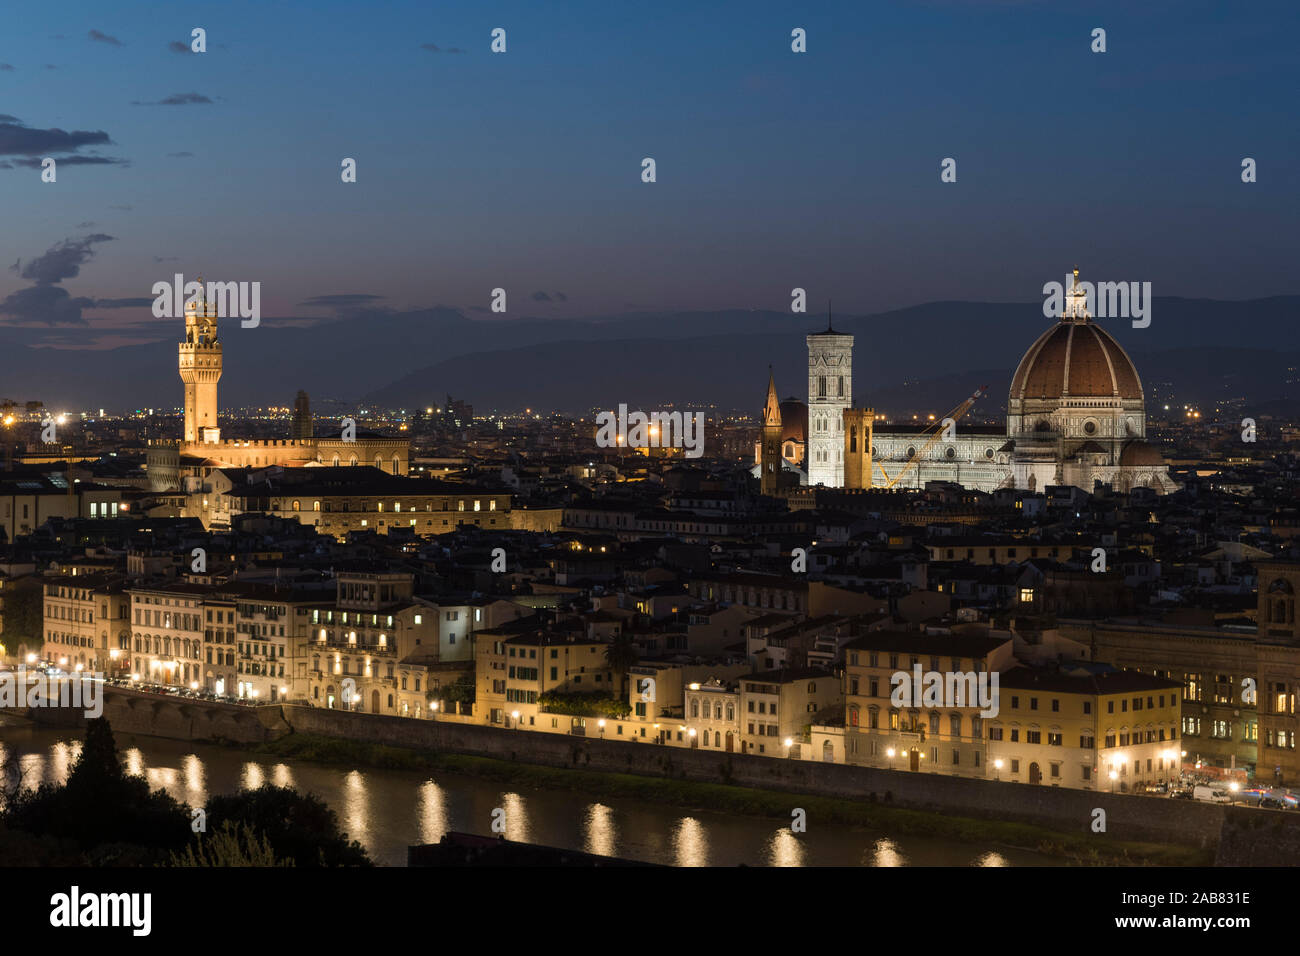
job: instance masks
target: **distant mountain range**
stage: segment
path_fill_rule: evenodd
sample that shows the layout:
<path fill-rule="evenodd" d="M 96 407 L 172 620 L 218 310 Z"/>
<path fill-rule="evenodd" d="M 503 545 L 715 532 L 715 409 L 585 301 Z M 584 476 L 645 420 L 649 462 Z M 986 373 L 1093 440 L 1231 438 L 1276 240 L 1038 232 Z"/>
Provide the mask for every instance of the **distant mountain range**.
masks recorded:
<path fill-rule="evenodd" d="M 640 313 L 590 320 L 470 318 L 453 309 L 435 309 L 403 313 L 366 313 L 306 327 L 265 317 L 256 329 L 243 329 L 233 320 L 221 324 L 225 369 L 220 388 L 222 407 L 291 403 L 298 388 L 307 389 L 317 409 L 374 405 L 408 408 L 442 404 L 446 393 L 472 402 L 477 412 L 529 408 L 584 413 L 594 407 L 705 407 L 759 409 L 771 364 L 781 395 L 806 398 L 806 334 L 826 328 L 826 317 L 742 310 L 667 314 Z M 1015 365 L 1035 338 L 1050 325 L 1039 303 L 936 302 L 891 312 L 834 318 L 834 328 L 854 334 L 854 398 L 889 412 L 946 411 L 985 383 L 991 387 L 972 414 L 998 418 Z M 1300 361 L 1300 295 L 1238 302 L 1156 297 L 1149 329 L 1134 329 L 1125 320 L 1100 320 L 1134 358 L 1148 396 L 1203 403 L 1238 395 L 1283 411 L 1297 406 Z M 175 359 L 181 324 L 174 321 L 176 336 L 168 341 L 98 351 L 34 348 L 9 329 L 0 338 L 0 398 L 39 399 L 60 409 L 174 407 L 182 400 Z"/>

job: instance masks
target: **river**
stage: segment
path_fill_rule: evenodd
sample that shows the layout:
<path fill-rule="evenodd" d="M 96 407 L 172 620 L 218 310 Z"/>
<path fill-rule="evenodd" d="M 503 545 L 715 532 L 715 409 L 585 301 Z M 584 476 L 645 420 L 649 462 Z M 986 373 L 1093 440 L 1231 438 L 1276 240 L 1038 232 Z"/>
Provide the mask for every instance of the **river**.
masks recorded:
<path fill-rule="evenodd" d="M 672 865 L 691 866 L 928 866 L 1057 866 L 1060 861 L 1029 850 L 910 836 L 895 838 L 886 833 L 808 819 L 806 832 L 796 834 L 773 819 L 685 809 L 634 800 L 588 799 L 572 792 L 529 788 L 504 789 L 494 782 L 460 774 L 348 768 L 296 760 L 284 762 L 217 746 L 119 733 L 116 743 L 129 773 L 145 776 L 153 789 L 164 788 L 184 804 L 202 807 L 210 794 L 235 792 L 267 782 L 317 794 L 335 810 L 345 831 L 380 865 L 405 866 L 407 845 L 436 842 L 448 831 L 490 834 L 493 810 L 504 809 L 507 839 Z M 75 731 L 36 728 L 25 722 L 0 722 L 0 749 L 17 753 L 25 787 L 65 780 L 80 750 L 81 736 Z"/>

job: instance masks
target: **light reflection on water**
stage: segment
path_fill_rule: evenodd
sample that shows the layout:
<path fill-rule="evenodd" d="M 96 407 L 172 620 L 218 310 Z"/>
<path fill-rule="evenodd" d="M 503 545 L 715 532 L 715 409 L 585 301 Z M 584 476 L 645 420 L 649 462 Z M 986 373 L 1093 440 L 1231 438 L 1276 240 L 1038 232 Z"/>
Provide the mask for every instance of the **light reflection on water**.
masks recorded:
<path fill-rule="evenodd" d="M 235 749 L 119 734 L 118 745 L 127 772 L 144 777 L 154 789 L 164 788 L 188 807 L 204 806 L 210 796 L 271 783 L 317 794 L 334 810 L 347 837 L 358 840 L 377 863 L 404 866 L 408 844 L 437 842 L 447 831 L 494 834 L 493 820 L 504 816 L 504 834 L 508 839 L 680 866 L 917 866 L 1051 866 L 1055 860 L 1027 851 L 914 837 L 894 839 L 877 832 L 808 819 L 805 832 L 796 832 L 769 819 L 610 798 L 596 800 L 571 792 L 523 788 L 505 790 L 492 781 L 455 774 L 430 774 L 372 769 L 357 770 L 300 762 L 291 764 L 249 758 Z M 25 788 L 64 781 L 80 753 L 80 740 L 71 732 L 0 724 L 0 754 L 16 752 Z"/>
<path fill-rule="evenodd" d="M 586 809 L 584 851 L 592 854 L 608 856 L 615 855 L 617 843 L 617 828 L 614 819 L 614 811 L 609 807 L 600 803 L 593 803 Z"/>

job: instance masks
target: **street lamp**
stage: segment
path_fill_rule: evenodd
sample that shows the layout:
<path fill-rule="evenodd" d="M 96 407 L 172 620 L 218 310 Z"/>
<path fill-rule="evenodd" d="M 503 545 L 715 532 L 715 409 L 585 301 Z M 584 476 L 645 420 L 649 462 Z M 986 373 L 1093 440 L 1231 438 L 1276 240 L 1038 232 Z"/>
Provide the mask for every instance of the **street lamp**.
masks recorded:
<path fill-rule="evenodd" d="M 995 776 L 995 780 L 1000 780 L 1000 772 L 1004 765 L 1004 761 L 1000 758 L 994 760 Z"/>
<path fill-rule="evenodd" d="M 598 720 L 598 726 L 600 730 L 600 734 L 602 739 L 604 738 L 605 734 L 606 721 L 603 717 Z M 695 733 L 692 731 L 692 735 Z"/>
<path fill-rule="evenodd" d="M 791 751 L 793 744 L 792 738 L 786 737 L 783 742 L 786 749 L 786 756 L 788 759 L 791 755 Z"/>
<path fill-rule="evenodd" d="M 1229 784 L 1229 789 L 1232 794 L 1232 805 L 1235 805 L 1236 795 L 1240 788 L 1240 784 L 1236 781 L 1231 781 Z"/>
<path fill-rule="evenodd" d="M 895 748 L 889 747 L 886 752 L 888 758 L 890 762 L 890 769 L 893 770 L 893 761 L 896 754 Z"/>
<path fill-rule="evenodd" d="M 520 711 L 516 709 L 512 711 L 511 716 L 516 725 L 515 729 L 518 729 L 518 727 L 520 716 Z"/>
<path fill-rule="evenodd" d="M 1111 793 L 1114 794 L 1114 788 L 1118 775 L 1112 764 L 1108 775 L 1111 782 Z"/>

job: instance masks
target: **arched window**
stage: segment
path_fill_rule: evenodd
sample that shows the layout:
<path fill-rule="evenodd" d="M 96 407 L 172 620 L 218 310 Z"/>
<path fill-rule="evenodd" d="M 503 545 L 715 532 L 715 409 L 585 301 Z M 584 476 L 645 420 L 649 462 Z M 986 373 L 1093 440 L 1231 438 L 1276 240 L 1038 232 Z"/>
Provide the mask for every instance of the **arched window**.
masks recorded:
<path fill-rule="evenodd" d="M 292 510 L 296 512 L 301 510 L 301 505 L 300 500 L 294 500 L 292 503 Z"/>
<path fill-rule="evenodd" d="M 335 468 L 340 466 L 340 456 L 336 453 L 332 459 L 332 464 Z"/>
<path fill-rule="evenodd" d="M 698 699 L 692 699 L 691 714 L 692 718 L 699 718 L 699 703 Z"/>

